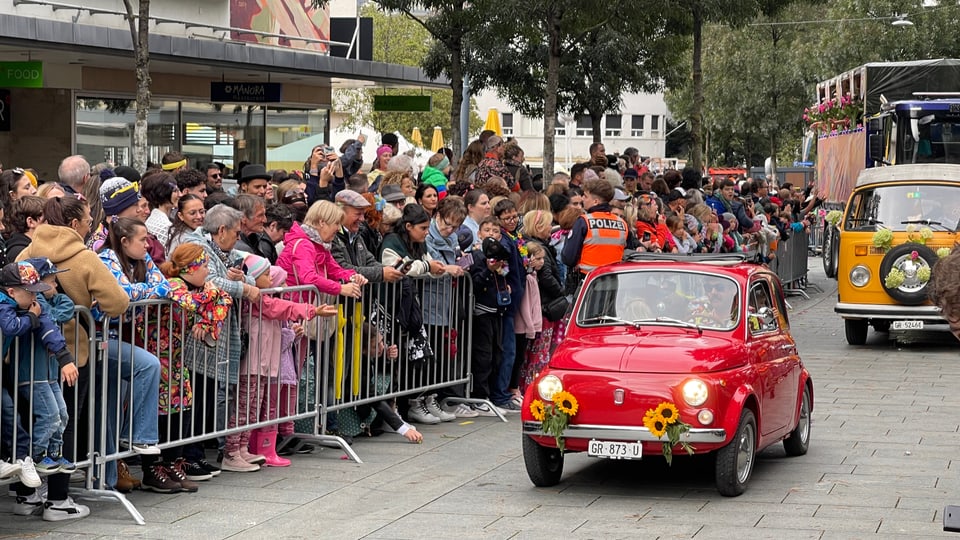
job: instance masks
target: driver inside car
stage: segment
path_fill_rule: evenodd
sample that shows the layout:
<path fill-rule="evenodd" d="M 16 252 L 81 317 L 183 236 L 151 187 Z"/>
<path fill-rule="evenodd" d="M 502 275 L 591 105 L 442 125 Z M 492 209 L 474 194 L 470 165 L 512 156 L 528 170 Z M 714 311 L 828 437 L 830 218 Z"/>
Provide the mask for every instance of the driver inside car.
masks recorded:
<path fill-rule="evenodd" d="M 704 283 L 704 295 L 690 302 L 688 321 L 706 326 L 729 327 L 737 317 L 737 284 L 725 279 L 709 278 Z"/>

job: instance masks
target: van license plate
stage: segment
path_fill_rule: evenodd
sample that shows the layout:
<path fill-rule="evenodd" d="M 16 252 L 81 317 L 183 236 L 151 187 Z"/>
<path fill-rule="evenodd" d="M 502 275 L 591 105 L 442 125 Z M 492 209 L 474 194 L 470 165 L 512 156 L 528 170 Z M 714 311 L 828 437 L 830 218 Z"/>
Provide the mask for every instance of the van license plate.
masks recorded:
<path fill-rule="evenodd" d="M 891 326 L 892 330 L 922 330 L 924 327 L 924 322 L 921 320 L 910 320 L 906 321 L 894 321 Z"/>
<path fill-rule="evenodd" d="M 588 456 L 593 457 L 616 459 L 641 459 L 642 455 L 642 444 L 638 442 L 627 443 L 629 442 L 608 441 L 590 440 L 588 447 Z"/>

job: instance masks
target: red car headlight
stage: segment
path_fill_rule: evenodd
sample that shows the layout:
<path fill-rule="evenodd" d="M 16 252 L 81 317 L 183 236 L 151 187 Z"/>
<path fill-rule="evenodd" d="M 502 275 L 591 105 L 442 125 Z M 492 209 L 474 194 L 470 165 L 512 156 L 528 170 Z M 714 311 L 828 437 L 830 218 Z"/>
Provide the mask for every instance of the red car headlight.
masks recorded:
<path fill-rule="evenodd" d="M 708 400 L 709 393 L 707 384 L 698 379 L 691 379 L 684 383 L 682 390 L 682 395 L 684 400 L 689 406 L 698 407 L 704 404 Z"/>

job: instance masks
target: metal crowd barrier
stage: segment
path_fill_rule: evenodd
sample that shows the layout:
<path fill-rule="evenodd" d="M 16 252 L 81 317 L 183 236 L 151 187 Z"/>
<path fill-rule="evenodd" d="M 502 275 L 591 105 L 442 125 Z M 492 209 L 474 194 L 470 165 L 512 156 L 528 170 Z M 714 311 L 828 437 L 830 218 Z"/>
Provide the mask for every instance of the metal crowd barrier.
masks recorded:
<path fill-rule="evenodd" d="M 338 315 L 334 326 L 324 326 L 318 340 L 312 343 L 310 350 L 318 352 L 312 357 L 324 359 L 316 368 L 318 387 L 323 390 L 313 434 L 297 432 L 298 439 L 341 447 L 353 461 L 363 462 L 347 442 L 344 423 L 359 423 L 362 432 L 371 429 L 371 409 L 374 404 L 399 398 L 439 393 L 438 401 L 448 404 L 482 402 L 492 406 L 488 401 L 470 398 L 472 379 L 469 353 L 472 345 L 473 287 L 468 275 L 456 279 L 449 276 L 416 278 L 397 283 L 370 284 L 364 287 L 363 297 L 358 300 L 326 297 L 327 302 L 336 302 Z M 404 319 L 415 309 L 412 300 L 419 301 L 423 333 L 410 333 L 405 328 L 410 322 Z M 389 347 L 397 346 L 399 357 L 393 361 L 388 355 Z M 375 355 L 376 342 L 382 339 L 384 348 Z M 423 358 L 413 351 L 425 348 Z"/>
<path fill-rule="evenodd" d="M 93 378 L 97 356 L 96 325 L 90 310 L 77 305 L 72 319 L 61 325 L 68 348 L 76 359 L 82 353 L 87 359 L 85 365 L 78 368 L 78 379 L 72 387 L 60 382 L 61 391 L 67 408 L 68 421 L 63 427 L 61 455 L 76 465 L 77 471 L 71 475 L 69 493 L 87 499 L 114 499 L 124 505 L 138 523 L 143 524 L 142 517 L 123 495 L 114 491 L 102 489 L 102 481 L 96 477 L 96 465 L 97 457 L 94 432 L 96 417 L 94 404 L 97 396 L 97 382 Z M 0 424 L 2 428 L 2 443 L 0 447 L 0 457 L 9 463 L 26 457 L 37 458 L 43 451 L 34 447 L 34 403 L 31 397 L 38 382 L 34 380 L 22 385 L 18 384 L 21 375 L 18 360 L 22 352 L 19 338 L 9 344 L 4 343 L 12 338 L 0 334 L 0 342 L 7 353 L 0 365 L 3 404 L 0 410 Z M 35 349 L 28 352 L 30 365 L 47 362 L 48 358 L 37 359 L 34 355 Z M 18 481 L 19 476 L 0 477 L 0 485 L 8 485 Z M 73 482 L 78 479 L 83 481 L 79 487 Z"/>
<path fill-rule="evenodd" d="M 805 290 L 808 284 L 807 280 L 808 266 L 808 252 L 809 240 L 807 231 L 791 232 L 790 237 L 785 241 L 780 241 L 777 246 L 776 255 L 770 265 L 783 283 L 784 291 L 787 295 L 798 295 L 809 298 Z"/>
<path fill-rule="evenodd" d="M 473 301 L 472 281 L 466 276 L 412 279 L 392 284 L 368 284 L 359 300 L 325 297 L 312 286 L 261 290 L 261 301 L 233 303 L 218 335 L 209 339 L 193 334 L 198 320 L 189 310 L 169 300 L 137 301 L 120 319 L 95 321 L 87 309 L 77 308 L 73 325 L 90 329 L 85 339 L 70 331 L 73 352 L 85 347 L 90 360 L 81 371 L 80 391 L 69 394 L 70 427 L 63 452 L 84 474 L 82 487 L 71 488 L 71 493 L 84 499 L 119 501 L 139 525 L 144 523 L 143 517 L 124 495 L 109 488 L 117 461 L 135 455 L 132 444 L 147 443 L 155 421 L 159 448 L 168 450 L 217 438 L 224 444 L 246 444 L 245 432 L 278 427 L 282 435 L 341 447 L 354 462 L 362 461 L 338 431 L 331 431 L 334 415 L 343 423 L 351 414 L 369 426 L 368 408 L 378 402 L 442 391 L 447 403 L 487 402 L 470 398 Z M 278 298 L 314 305 L 325 303 L 337 306 L 337 317 L 315 318 L 283 331 L 267 314 L 290 318 L 290 308 L 265 299 Z M 32 409 L 18 411 L 25 401 L 13 391 L 10 409 L 5 398 L 0 417 L 5 425 L 19 418 L 23 431 L 4 438 L 4 451 L 17 447 L 18 437 L 31 436 Z M 272 341 L 281 331 L 290 343 L 289 355 L 274 354 L 283 344 Z M 17 377 L 15 364 L 0 364 L 0 374 Z M 293 431 L 293 421 L 306 421 L 313 429 Z M 394 360 L 388 355 L 389 345 L 397 345 L 400 357 Z M 420 316 L 423 332 L 408 332 Z M 416 358 L 416 350 L 425 351 L 424 358 Z M 376 350 L 381 337 L 386 348 Z"/>
<path fill-rule="evenodd" d="M 808 250 L 810 255 L 818 256 L 822 254 L 824 234 L 825 217 L 820 215 L 816 212 L 812 212 L 808 218 L 810 222 L 808 237 Z"/>

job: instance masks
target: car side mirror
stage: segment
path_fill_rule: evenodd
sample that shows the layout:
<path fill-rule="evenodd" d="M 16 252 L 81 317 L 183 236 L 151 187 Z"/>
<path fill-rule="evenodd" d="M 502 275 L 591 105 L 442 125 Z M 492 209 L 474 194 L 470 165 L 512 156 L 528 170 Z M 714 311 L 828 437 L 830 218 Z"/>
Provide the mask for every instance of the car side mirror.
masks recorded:
<path fill-rule="evenodd" d="M 775 315 L 772 309 L 768 307 L 762 307 L 755 313 L 749 313 L 750 329 L 755 332 L 768 331 L 776 329 L 776 322 Z"/>

